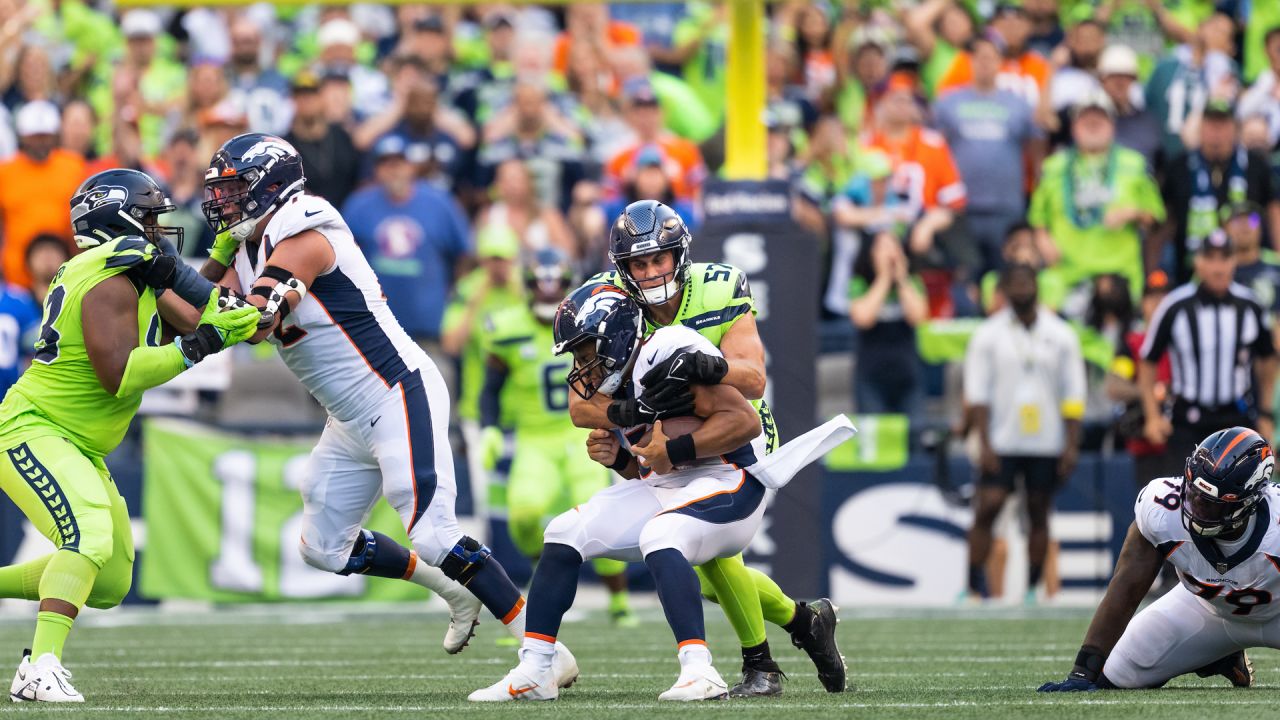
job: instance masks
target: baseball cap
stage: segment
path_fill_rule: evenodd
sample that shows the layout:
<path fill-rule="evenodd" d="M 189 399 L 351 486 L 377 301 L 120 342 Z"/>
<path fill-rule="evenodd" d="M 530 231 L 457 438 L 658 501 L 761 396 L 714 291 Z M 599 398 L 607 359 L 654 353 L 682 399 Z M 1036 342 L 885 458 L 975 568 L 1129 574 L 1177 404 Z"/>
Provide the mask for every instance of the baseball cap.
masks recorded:
<path fill-rule="evenodd" d="M 500 10 L 491 13 L 486 16 L 483 22 L 483 27 L 488 30 L 492 31 L 504 26 L 510 28 L 514 27 L 514 19 L 509 13 Z"/>
<path fill-rule="evenodd" d="M 1216 229 L 1206 236 L 1202 241 L 1198 250 L 1201 254 L 1206 254 L 1212 251 L 1217 251 L 1229 254 L 1233 253 L 1234 247 L 1232 241 L 1225 231 L 1220 229 Z"/>
<path fill-rule="evenodd" d="M 1234 120 L 1235 114 L 1235 110 L 1234 106 L 1229 100 L 1221 99 L 1211 99 L 1205 104 L 1203 112 L 1203 117 L 1207 119 L 1230 119 Z"/>
<path fill-rule="evenodd" d="M 360 42 L 360 30 L 353 22 L 340 18 L 330 20 L 320 27 L 317 33 L 317 44 L 322 49 L 336 45 L 344 45 L 355 46 Z"/>
<path fill-rule="evenodd" d="M 1260 217 L 1262 213 L 1262 209 L 1257 203 L 1246 200 L 1231 203 L 1221 208 L 1219 212 L 1220 219 L 1224 223 L 1237 218 L 1251 216 Z"/>
<path fill-rule="evenodd" d="M 147 37 L 154 37 L 162 32 L 163 26 L 159 16 L 155 12 L 145 9 L 133 9 L 123 15 L 120 24 L 121 33 L 128 39 Z"/>
<path fill-rule="evenodd" d="M 315 72 L 308 70 L 302 70 L 295 75 L 290 85 L 291 92 L 295 94 L 318 91 L 320 86 L 320 79 Z"/>
<path fill-rule="evenodd" d="M 1148 295 L 1166 293 L 1170 290 L 1171 281 L 1167 273 L 1162 270 L 1154 270 L 1146 275 L 1143 291 L 1143 295 Z"/>
<path fill-rule="evenodd" d="M 657 106 L 659 101 L 651 82 L 647 77 L 635 77 L 627 80 L 623 83 L 622 90 L 623 97 L 632 105 Z"/>
<path fill-rule="evenodd" d="M 395 135 L 386 135 L 378 140 L 373 147 L 373 156 L 375 161 L 380 161 L 392 157 L 407 158 L 407 146 L 405 141 L 401 136 Z"/>
<path fill-rule="evenodd" d="M 53 135 L 58 133 L 60 129 L 60 113 L 58 109 L 53 103 L 42 100 L 35 100 L 27 103 L 20 108 L 15 119 L 15 128 L 18 136 L 22 137 L 34 135 Z"/>
<path fill-rule="evenodd" d="M 1104 77 L 1115 75 L 1122 75 L 1136 77 L 1140 74 L 1137 53 L 1128 46 L 1116 44 L 1107 46 L 1098 60 L 1098 70 L 1099 76 Z"/>
<path fill-rule="evenodd" d="M 442 20 L 438 15 L 430 14 L 415 20 L 413 24 L 413 30 L 421 32 L 430 32 L 441 33 L 445 32 L 445 26 Z"/>
<path fill-rule="evenodd" d="M 648 144 L 639 149 L 635 158 L 635 164 L 637 167 L 654 166 L 661 166 L 663 162 L 663 154 L 660 148 L 656 145 L 652 144 Z"/>
<path fill-rule="evenodd" d="M 519 238 L 511 227 L 504 223 L 489 222 L 478 231 L 476 242 L 476 253 L 479 258 L 493 258 L 511 260 L 518 258 L 520 247 Z"/>
<path fill-rule="evenodd" d="M 1073 105 L 1071 111 L 1071 115 L 1073 119 L 1077 118 L 1085 111 L 1091 109 L 1100 109 L 1112 120 L 1115 116 L 1115 109 L 1114 105 L 1107 94 L 1099 89 L 1095 89 L 1090 91 Z"/>
<path fill-rule="evenodd" d="M 1026 17 L 1026 10 L 1021 1 L 1015 0 L 1005 0 L 1005 1 L 997 3 L 991 16 L 993 20 L 1006 14 Z"/>
<path fill-rule="evenodd" d="M 247 117 L 242 108 L 230 101 L 224 100 L 200 112 L 197 119 L 200 127 L 205 128 L 213 126 L 223 126 L 237 128 L 247 128 Z"/>

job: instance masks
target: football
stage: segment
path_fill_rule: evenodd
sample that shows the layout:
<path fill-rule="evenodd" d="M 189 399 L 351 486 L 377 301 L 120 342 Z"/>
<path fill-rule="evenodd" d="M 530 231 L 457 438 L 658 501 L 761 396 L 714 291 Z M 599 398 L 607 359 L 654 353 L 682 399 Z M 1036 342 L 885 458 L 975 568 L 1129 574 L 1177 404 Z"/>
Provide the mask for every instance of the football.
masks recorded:
<path fill-rule="evenodd" d="M 691 433 L 701 427 L 704 422 L 702 418 L 690 415 L 670 418 L 659 421 L 662 425 L 663 434 L 669 439 Z M 652 426 L 649 426 L 637 445 L 647 445 L 652 436 Z"/>

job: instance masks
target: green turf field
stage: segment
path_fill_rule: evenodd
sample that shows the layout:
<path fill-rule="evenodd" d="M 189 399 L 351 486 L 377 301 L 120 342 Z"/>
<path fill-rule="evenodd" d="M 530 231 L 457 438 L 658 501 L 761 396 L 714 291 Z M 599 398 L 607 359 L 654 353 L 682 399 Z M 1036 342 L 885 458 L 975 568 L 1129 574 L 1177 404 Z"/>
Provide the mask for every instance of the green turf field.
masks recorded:
<path fill-rule="evenodd" d="M 1280 654 L 1269 650 L 1253 653 L 1260 688 L 1231 690 L 1224 680 L 1178 679 L 1168 690 L 1047 696 L 1033 693 L 1034 686 L 1065 674 L 1079 646 L 1087 615 L 1078 611 L 999 609 L 914 614 L 844 613 L 840 636 L 858 691 L 839 695 L 823 693 L 805 656 L 790 646 L 784 633 L 770 629 L 770 642 L 788 677 L 782 698 L 672 706 L 655 700 L 675 679 L 677 671 L 670 634 L 656 611 L 646 611 L 640 629 L 613 630 L 597 612 L 564 627 L 561 637 L 576 653 L 584 675 L 557 703 L 519 703 L 477 706 L 464 701 L 469 691 L 497 681 L 514 662 L 514 650 L 494 646 L 494 622 L 482 623 L 482 634 L 460 656 L 446 656 L 437 644 L 444 629 L 441 615 L 393 611 L 363 616 L 345 605 L 300 608 L 235 610 L 176 615 L 117 611 L 93 616 L 73 633 L 65 658 L 78 689 L 89 699 L 82 708 L 0 704 L 0 715 L 74 715 L 80 717 L 265 718 L 502 717 L 647 718 L 685 713 L 708 718 L 928 718 L 1204 718 L 1206 711 L 1270 714 L 1280 703 Z M 736 673 L 740 660 L 727 625 L 714 607 L 707 606 L 711 645 L 725 679 Z M 26 621 L 0 621 L 0 647 L 15 663 L 31 635 Z"/>

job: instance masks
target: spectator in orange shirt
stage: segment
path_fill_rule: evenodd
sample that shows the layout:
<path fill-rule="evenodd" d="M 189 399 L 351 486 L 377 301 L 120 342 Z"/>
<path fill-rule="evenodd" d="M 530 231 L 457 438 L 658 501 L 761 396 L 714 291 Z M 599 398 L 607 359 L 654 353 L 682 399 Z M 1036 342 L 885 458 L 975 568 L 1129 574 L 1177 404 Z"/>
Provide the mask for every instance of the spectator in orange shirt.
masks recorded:
<path fill-rule="evenodd" d="M 566 30 L 558 36 L 554 50 L 554 69 L 562 76 L 567 74 L 571 45 L 576 42 L 587 43 L 596 54 L 597 66 L 610 69 L 614 64 L 614 51 L 625 46 L 641 46 L 642 36 L 638 29 L 627 23 L 609 19 L 607 6 L 602 3 L 572 3 L 566 9 L 565 24 Z"/>
<path fill-rule="evenodd" d="M 966 205 L 966 189 L 948 146 L 942 135 L 921 125 L 921 107 L 915 79 L 906 73 L 896 72 L 889 79 L 875 107 L 875 126 L 863 142 L 866 146 L 881 150 L 889 160 L 891 168 L 885 204 L 894 209 L 894 215 L 910 226 L 909 248 L 912 255 L 923 256 L 933 247 L 935 235 L 953 224 L 955 217 Z"/>
<path fill-rule="evenodd" d="M 636 137 L 634 142 L 607 162 L 604 170 L 606 190 L 610 200 L 621 196 L 623 187 L 633 181 L 638 170 L 637 157 L 642 149 L 656 150 L 660 159 L 660 164 L 671 183 L 671 189 L 678 201 L 692 201 L 698 196 L 707 172 L 701 152 L 695 144 L 664 130 L 662 113 L 657 96 L 647 78 L 640 77 L 627 80 L 623 89 L 624 100 L 623 115 Z"/>
<path fill-rule="evenodd" d="M 46 101 L 33 101 L 23 106 L 16 116 L 16 128 L 19 141 L 19 151 L 14 157 L 0 165 L 0 222 L 3 226 L 4 238 L 0 253 L 0 266 L 8 282 L 30 289 L 31 279 L 26 266 L 26 248 L 38 234 L 48 233 L 69 239 L 71 232 L 67 207 L 71 196 L 85 177 L 85 163 L 80 155 L 57 147 L 60 127 L 60 114 L 56 106 Z"/>
<path fill-rule="evenodd" d="M 1027 46 L 1033 27 L 1025 9 L 1019 4 L 1011 2 L 999 3 L 987 27 L 1004 43 L 1004 62 L 997 79 L 998 88 L 1012 91 L 1025 98 L 1032 108 L 1037 107 L 1049 81 L 1050 69 L 1046 60 Z M 969 52 L 962 52 L 956 56 L 951 66 L 938 83 L 937 93 L 941 95 L 946 91 L 971 84 L 973 75 L 972 58 Z"/>

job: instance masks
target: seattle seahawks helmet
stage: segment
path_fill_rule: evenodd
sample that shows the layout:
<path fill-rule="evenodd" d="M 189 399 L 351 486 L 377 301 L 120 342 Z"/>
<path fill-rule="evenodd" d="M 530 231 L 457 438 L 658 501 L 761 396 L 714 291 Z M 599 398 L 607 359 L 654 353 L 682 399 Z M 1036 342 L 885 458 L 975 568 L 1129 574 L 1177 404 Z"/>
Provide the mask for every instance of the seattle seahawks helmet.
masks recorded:
<path fill-rule="evenodd" d="M 1233 427 L 1213 433 L 1198 445 L 1186 462 L 1184 477 L 1181 508 L 1183 524 L 1191 532 L 1204 537 L 1218 536 L 1241 528 L 1255 512 L 1265 483 L 1270 482 L 1274 467 L 1274 459 L 1271 447 L 1263 437 L 1253 430 L 1242 427 Z"/>
<path fill-rule="evenodd" d="M 609 255 L 626 289 L 637 302 L 648 305 L 659 305 L 673 299 L 688 281 L 691 264 L 690 252 L 691 236 L 682 218 L 669 206 L 653 200 L 643 200 L 629 204 L 614 222 L 609 236 Z M 643 287 L 631 272 L 628 261 L 637 257 L 659 253 L 664 251 L 672 252 L 673 267 L 671 271 L 658 277 L 660 284 L 653 285 L 654 278 L 646 278 L 644 282 L 651 287 Z"/>
<path fill-rule="evenodd" d="M 536 318 L 543 323 L 549 323 L 553 321 L 560 301 L 579 280 L 567 255 L 561 250 L 548 247 L 535 252 L 525 264 L 523 273 L 525 286 L 528 290 L 532 311 Z"/>
<path fill-rule="evenodd" d="M 235 239 L 242 242 L 250 238 L 260 221 L 273 210 L 303 188 L 305 179 L 301 157 L 289 143 L 276 136 L 259 133 L 246 133 L 228 140 L 215 154 L 205 175 L 203 213 L 215 233 L 230 232 Z"/>
<path fill-rule="evenodd" d="M 589 283 L 572 292 L 558 307 L 553 324 L 554 352 L 558 355 L 571 351 L 574 355 L 574 367 L 567 376 L 568 385 L 583 399 L 589 399 L 599 391 L 611 396 L 621 388 L 634 364 L 643 336 L 644 321 L 639 307 L 624 291 L 609 283 Z"/>
<path fill-rule="evenodd" d="M 70 200 L 70 215 L 74 240 L 81 249 L 89 249 L 121 237 L 132 236 L 143 237 L 157 244 L 163 239 L 169 239 L 180 249 L 183 238 L 183 228 L 158 225 L 159 217 L 176 209 L 175 205 L 155 181 L 144 173 L 130 169 L 111 169 L 96 174 L 84 181 Z"/>

